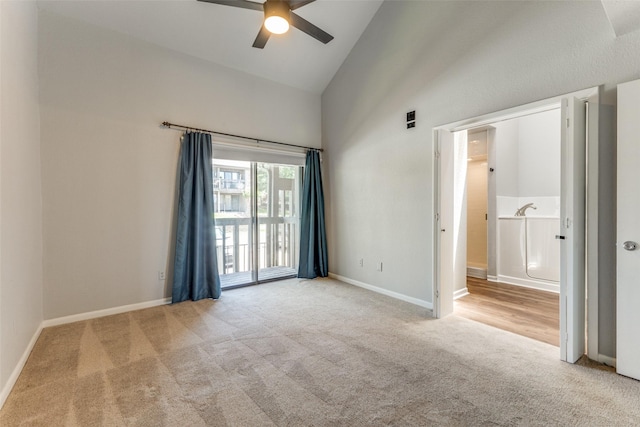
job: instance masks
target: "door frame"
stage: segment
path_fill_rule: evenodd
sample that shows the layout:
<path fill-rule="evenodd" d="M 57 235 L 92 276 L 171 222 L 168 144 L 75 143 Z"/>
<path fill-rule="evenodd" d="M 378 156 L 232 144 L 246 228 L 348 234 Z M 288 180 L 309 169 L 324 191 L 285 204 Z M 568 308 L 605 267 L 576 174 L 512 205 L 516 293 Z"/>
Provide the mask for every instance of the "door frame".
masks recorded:
<path fill-rule="evenodd" d="M 297 218 L 298 224 L 295 229 L 299 229 L 299 220 L 301 205 L 301 196 L 304 171 L 304 166 L 283 161 L 276 162 L 259 160 L 235 160 L 227 157 L 217 158 L 213 155 L 212 162 L 214 168 L 224 166 L 217 163 L 227 161 L 247 163 L 249 176 L 244 179 L 250 182 L 249 211 L 249 217 L 233 218 L 247 220 L 247 224 L 240 225 L 248 225 L 248 254 L 247 258 L 249 266 L 250 281 L 223 286 L 221 290 L 225 291 L 245 287 L 296 277 L 295 273 L 274 277 L 260 277 L 260 260 L 261 254 L 260 225 L 269 224 L 261 221 L 264 217 L 259 216 L 258 201 L 258 193 L 259 187 L 258 182 L 259 170 L 258 165 L 264 164 L 274 167 L 286 166 L 297 168 L 295 183 L 292 193 L 292 198 L 296 201 L 295 214 L 292 218 Z M 222 223 L 222 227 L 230 226 L 234 227 L 234 239 L 233 258 L 235 263 L 239 261 L 238 250 L 239 240 L 237 236 L 239 224 L 230 225 Z M 294 257 L 295 271 L 298 265 L 299 232 L 295 233 Z M 223 249 L 222 262 L 226 260 L 225 243 L 226 231 L 223 231 Z M 227 218 L 216 218 L 217 226 Z M 271 194 L 275 190 L 269 186 L 268 190 Z M 248 271 L 234 271 L 231 273 L 245 273 Z"/>
<path fill-rule="evenodd" d="M 567 325 L 567 307 L 584 304 L 584 310 L 588 306 L 586 324 L 588 345 L 586 349 L 587 354 L 596 360 L 598 356 L 598 312 L 597 307 L 598 285 L 597 263 L 598 249 L 597 205 L 598 195 L 598 118 L 601 87 L 593 87 L 478 116 L 453 122 L 433 128 L 433 203 L 434 207 L 433 224 L 434 246 L 433 259 L 433 313 L 435 318 L 441 318 L 451 313 L 452 307 L 448 299 L 453 293 L 452 283 L 441 281 L 441 252 L 441 231 L 443 220 L 441 215 L 442 203 L 441 184 L 443 179 L 441 164 L 441 143 L 446 134 L 477 128 L 495 123 L 545 111 L 559 107 L 564 99 L 576 98 L 587 102 L 586 151 L 586 199 L 585 214 L 587 214 L 585 236 L 586 292 L 593 297 L 583 301 L 561 301 L 561 325 Z M 576 362 L 567 358 L 566 346 L 574 346 L 582 340 L 569 330 L 560 333 L 567 339 L 561 346 L 561 360 Z"/>

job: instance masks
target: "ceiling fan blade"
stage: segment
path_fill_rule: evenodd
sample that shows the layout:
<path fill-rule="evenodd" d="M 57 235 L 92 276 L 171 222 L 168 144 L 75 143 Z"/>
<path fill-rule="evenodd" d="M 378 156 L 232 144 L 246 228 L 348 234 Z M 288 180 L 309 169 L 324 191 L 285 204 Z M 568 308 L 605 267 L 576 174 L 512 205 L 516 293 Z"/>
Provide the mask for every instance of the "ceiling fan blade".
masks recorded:
<path fill-rule="evenodd" d="M 290 21 L 291 25 L 295 27 L 325 44 L 331 41 L 334 37 L 327 33 L 321 29 L 302 18 L 298 15 L 292 12 L 290 14 Z"/>
<path fill-rule="evenodd" d="M 260 30 L 252 46 L 255 48 L 260 48 L 260 49 L 264 48 L 269 38 L 271 33 L 267 30 L 265 26 L 263 25 Z"/>
<path fill-rule="evenodd" d="M 290 10 L 294 10 L 301 7 L 306 5 L 315 1 L 316 0 L 289 0 L 289 2 Z"/>
<path fill-rule="evenodd" d="M 263 7 L 262 3 L 257 3 L 252 1 L 244 0 L 197 0 L 203 2 L 223 5 L 235 7 L 255 10 L 263 12 Z"/>

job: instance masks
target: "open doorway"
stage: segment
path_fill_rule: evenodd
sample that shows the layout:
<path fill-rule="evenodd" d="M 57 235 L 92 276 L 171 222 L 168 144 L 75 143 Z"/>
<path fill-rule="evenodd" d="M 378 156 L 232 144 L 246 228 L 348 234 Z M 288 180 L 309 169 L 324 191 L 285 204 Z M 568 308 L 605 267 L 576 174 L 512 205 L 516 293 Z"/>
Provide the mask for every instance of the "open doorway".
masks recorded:
<path fill-rule="evenodd" d="M 466 170 L 466 185 L 463 189 L 467 206 L 463 209 L 461 223 L 466 221 L 466 282 L 464 288 L 455 291 L 454 314 L 560 347 L 559 323 L 560 241 L 555 238 L 560 228 L 561 111 L 559 105 L 554 108 L 498 122 L 476 129 L 458 131 L 467 133 L 467 162 L 457 162 L 456 167 Z"/>
<path fill-rule="evenodd" d="M 585 353 L 585 320 L 586 302 L 585 267 L 586 233 L 585 210 L 586 161 L 588 117 L 597 119 L 597 108 L 592 108 L 590 115 L 587 100 L 594 107 L 598 107 L 598 87 L 553 98 L 495 113 L 450 124 L 434 129 L 435 147 L 435 198 L 436 214 L 435 218 L 436 234 L 434 286 L 434 313 L 437 318 L 453 312 L 454 292 L 466 287 L 467 265 L 466 164 L 468 160 L 467 131 L 490 128 L 513 119 L 560 108 L 561 119 L 558 131 L 561 135 L 561 165 L 559 214 L 554 238 L 560 240 L 560 266 L 559 289 L 561 305 L 559 310 L 560 336 L 560 359 L 574 363 Z M 508 196 L 512 199 L 499 202 L 496 196 L 493 215 L 495 236 L 499 235 L 498 213 L 512 202 L 515 208 L 509 215 L 516 218 L 515 213 L 530 202 L 522 203 L 517 194 Z M 518 268 L 524 271 L 523 283 L 516 283 L 516 286 L 528 285 L 529 273 L 534 276 L 542 274 L 542 279 L 551 282 L 546 275 L 548 269 L 539 270 L 541 265 L 527 265 L 526 260 Z M 491 277 L 492 261 L 489 254 L 487 261 L 487 275 Z M 495 274 L 497 279 L 499 261 L 496 247 Z M 519 224 L 514 221 L 509 225 L 526 229 L 526 223 Z M 491 142 L 488 141 L 488 159 L 491 159 Z M 488 222 L 487 227 L 490 241 L 492 225 Z M 597 144 L 597 133 L 590 136 Z M 487 219 L 491 214 L 492 207 L 488 206 Z M 588 332 L 597 336 L 597 328 Z M 526 244 L 519 251 L 526 254 Z M 507 277 L 517 277 L 512 270 Z M 542 151 L 539 144 L 534 150 Z M 494 166 L 488 161 L 489 170 Z M 488 182 L 493 178 L 489 172 Z"/>

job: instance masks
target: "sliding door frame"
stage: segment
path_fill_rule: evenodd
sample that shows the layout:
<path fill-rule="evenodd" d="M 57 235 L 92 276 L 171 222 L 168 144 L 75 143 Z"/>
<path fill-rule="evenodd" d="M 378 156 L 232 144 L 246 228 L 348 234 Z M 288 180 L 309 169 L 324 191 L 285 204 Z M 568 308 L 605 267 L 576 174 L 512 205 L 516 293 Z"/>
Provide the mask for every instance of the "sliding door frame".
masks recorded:
<path fill-rule="evenodd" d="M 260 279 L 260 258 L 261 254 L 260 225 L 258 190 L 258 165 L 262 163 L 274 166 L 290 166 L 296 168 L 296 185 L 294 186 L 293 193 L 297 189 L 298 194 L 293 195 L 295 206 L 294 211 L 298 221 L 298 227 L 299 229 L 301 192 L 302 188 L 303 166 L 281 162 L 245 161 L 250 164 L 249 171 L 251 183 L 249 234 L 248 239 L 249 260 L 250 282 L 231 285 L 229 286 L 223 286 L 223 290 L 228 290 L 296 277 L 298 272 L 287 275 L 264 279 Z M 297 270 L 298 255 L 294 254 L 295 265 L 291 267 Z M 297 250 L 299 246 L 298 241 L 293 250 Z M 234 240 L 234 246 L 238 245 L 239 243 Z M 299 233 L 294 237 L 299 240 Z M 273 188 L 268 188 L 269 192 L 273 191 Z M 234 254 L 238 252 L 234 248 Z M 271 195 L 268 199 L 273 200 Z M 223 253 L 223 263 L 225 257 Z M 213 161 L 216 161 L 215 155 Z"/>

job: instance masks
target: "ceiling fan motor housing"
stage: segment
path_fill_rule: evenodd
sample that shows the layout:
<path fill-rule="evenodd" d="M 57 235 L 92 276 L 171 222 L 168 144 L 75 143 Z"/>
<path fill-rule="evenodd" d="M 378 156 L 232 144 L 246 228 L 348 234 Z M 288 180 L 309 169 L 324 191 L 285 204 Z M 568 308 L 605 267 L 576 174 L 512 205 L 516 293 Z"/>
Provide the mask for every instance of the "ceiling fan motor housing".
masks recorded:
<path fill-rule="evenodd" d="M 265 20 L 272 16 L 276 16 L 280 17 L 284 19 L 288 22 L 290 22 L 290 8 L 288 2 L 279 0 L 268 0 L 263 4 Z"/>
<path fill-rule="evenodd" d="M 271 34 L 282 34 L 288 31 L 289 27 L 292 26 L 303 32 L 324 44 L 329 43 L 334 37 L 318 27 L 302 18 L 292 11 L 314 2 L 316 0 L 266 0 L 263 4 L 252 0 L 197 0 L 203 2 L 217 4 L 264 12 L 264 22 L 252 46 L 260 49 L 264 48 Z"/>

